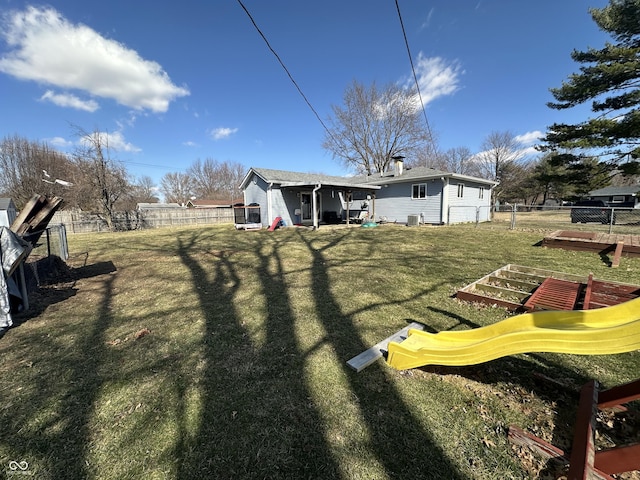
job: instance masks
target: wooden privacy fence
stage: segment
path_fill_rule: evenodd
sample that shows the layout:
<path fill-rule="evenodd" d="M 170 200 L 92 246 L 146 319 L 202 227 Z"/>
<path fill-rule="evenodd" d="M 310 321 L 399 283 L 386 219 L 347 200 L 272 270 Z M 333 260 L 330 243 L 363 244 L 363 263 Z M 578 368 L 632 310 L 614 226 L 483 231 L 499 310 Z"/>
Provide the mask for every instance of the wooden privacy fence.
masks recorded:
<path fill-rule="evenodd" d="M 230 223 L 234 222 L 233 210 L 230 206 L 221 208 L 201 209 L 176 209 L 172 208 L 123 212 L 119 212 L 113 220 L 113 229 L 120 231 L 145 229 L 187 225 L 209 225 Z M 82 212 L 60 211 L 54 215 L 51 224 L 64 224 L 70 233 L 84 233 L 110 231 L 107 222 L 100 216 Z"/>

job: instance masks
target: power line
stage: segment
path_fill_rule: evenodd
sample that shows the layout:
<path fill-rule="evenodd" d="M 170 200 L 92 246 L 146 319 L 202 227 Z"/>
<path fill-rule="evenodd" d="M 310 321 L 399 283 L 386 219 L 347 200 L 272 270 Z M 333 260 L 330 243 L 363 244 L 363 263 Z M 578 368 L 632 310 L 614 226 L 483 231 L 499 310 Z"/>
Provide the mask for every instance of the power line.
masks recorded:
<path fill-rule="evenodd" d="M 237 0 L 240 5 L 251 21 L 253 25 L 264 41 L 269 49 L 273 54 L 287 74 L 289 78 L 305 101 L 308 106 L 314 114 L 325 130 L 332 138 L 333 136 L 314 108 L 301 89 L 284 63 L 269 42 L 264 34 L 259 27 L 250 13 L 241 0 Z"/>
<path fill-rule="evenodd" d="M 407 51 L 409 58 L 414 79 L 419 97 L 420 103 L 425 121 L 430 143 L 432 148 L 432 154 L 435 154 L 433 142 L 433 137 L 429 122 L 427 116 L 417 76 L 412 58 L 406 33 L 400 9 L 399 5 L 398 0 L 395 0 L 398 16 L 400 23 Z"/>

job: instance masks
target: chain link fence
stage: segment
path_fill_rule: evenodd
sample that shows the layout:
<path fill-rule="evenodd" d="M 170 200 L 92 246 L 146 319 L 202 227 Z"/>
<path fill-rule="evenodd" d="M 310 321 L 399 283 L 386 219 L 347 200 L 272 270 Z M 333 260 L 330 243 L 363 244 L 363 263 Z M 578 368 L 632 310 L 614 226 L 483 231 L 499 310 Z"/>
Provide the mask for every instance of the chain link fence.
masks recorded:
<path fill-rule="evenodd" d="M 60 224 L 58 225 L 49 225 L 45 230 L 38 232 L 34 232 L 24 237 L 29 242 L 31 237 L 38 238 L 38 239 L 33 249 L 29 255 L 29 259 L 38 260 L 54 256 L 59 257 L 64 260 L 68 259 L 69 255 L 67 239 L 66 225 Z"/>
<path fill-rule="evenodd" d="M 640 208 L 588 206 L 538 206 L 514 205 L 503 205 L 493 211 L 490 224 L 493 228 L 497 226 L 509 229 L 524 228 L 555 230 L 581 230 L 598 231 L 607 233 L 628 234 L 640 234 Z"/>
<path fill-rule="evenodd" d="M 31 243 L 35 242 L 33 248 L 25 262 L 26 269 L 22 270 L 20 282 L 22 283 L 27 291 L 32 291 L 38 286 L 50 279 L 56 279 L 59 275 L 60 265 L 69 258 L 69 250 L 67 240 L 67 233 L 65 225 L 60 224 L 58 225 L 50 225 L 44 230 L 37 232 L 33 232 L 23 238 Z"/>

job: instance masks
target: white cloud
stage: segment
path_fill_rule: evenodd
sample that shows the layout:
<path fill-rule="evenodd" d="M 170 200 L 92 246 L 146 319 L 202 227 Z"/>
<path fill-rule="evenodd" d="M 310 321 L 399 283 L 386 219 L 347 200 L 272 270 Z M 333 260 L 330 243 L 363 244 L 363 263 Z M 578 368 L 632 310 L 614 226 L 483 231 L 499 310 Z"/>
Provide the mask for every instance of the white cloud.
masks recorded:
<path fill-rule="evenodd" d="M 435 11 L 435 9 L 433 6 L 428 13 L 426 20 L 423 22 L 420 28 L 420 29 L 424 29 L 429 28 L 431 21 Z"/>
<path fill-rule="evenodd" d="M 544 132 L 538 131 L 533 131 L 531 132 L 527 132 L 521 135 L 514 136 L 514 140 L 520 144 L 529 146 L 539 142 L 541 138 L 545 136 Z"/>
<path fill-rule="evenodd" d="M 55 93 L 51 90 L 47 90 L 39 100 L 48 101 L 59 106 L 73 108 L 90 112 L 96 111 L 99 107 L 98 103 L 93 100 L 83 100 L 72 94 L 66 93 Z"/>
<path fill-rule="evenodd" d="M 119 151 L 136 153 L 142 151 L 142 149 L 126 141 L 124 136 L 120 130 L 115 132 L 95 132 L 89 133 L 87 137 L 80 139 L 80 144 L 92 142 L 88 137 L 97 138 L 93 135 L 98 135 L 101 143 L 103 146 L 113 150 Z"/>
<path fill-rule="evenodd" d="M 105 135 L 109 143 L 108 142 L 109 147 L 114 149 L 118 151 L 131 152 L 136 153 L 141 151 L 141 148 L 137 147 L 134 145 L 126 141 L 121 131 L 117 131 L 112 133 L 103 132 L 102 135 Z"/>
<path fill-rule="evenodd" d="M 141 58 L 137 52 L 116 41 L 104 37 L 89 27 L 81 24 L 73 24 L 52 8 L 30 7 L 23 11 L 15 11 L 3 16 L 0 32 L 12 51 L 0 58 L 0 71 L 23 80 L 30 80 L 64 89 L 77 89 L 88 93 L 93 96 L 112 99 L 123 105 L 139 110 L 149 110 L 155 112 L 166 112 L 170 102 L 179 97 L 189 95 L 188 88 L 175 86 L 159 63 Z"/>
<path fill-rule="evenodd" d="M 435 57 L 427 58 L 420 51 L 415 67 L 416 75 L 418 79 L 422 100 L 425 106 L 437 98 L 455 93 L 459 88 L 459 78 L 465 72 L 457 62 L 448 62 L 440 57 Z M 416 85 L 413 75 L 405 81 L 405 87 L 412 88 Z M 420 103 L 420 99 L 417 95 L 415 101 L 417 108 L 421 108 Z"/>
<path fill-rule="evenodd" d="M 195 147 L 199 146 L 196 142 L 190 141 L 186 141 L 182 144 L 188 147 Z"/>
<path fill-rule="evenodd" d="M 530 157 L 534 156 L 539 155 L 540 151 L 536 150 L 534 146 L 529 146 L 519 150 L 519 151 L 523 157 L 529 158 Z"/>
<path fill-rule="evenodd" d="M 238 131 L 238 128 L 232 128 L 221 127 L 214 129 L 210 132 L 210 136 L 215 140 L 225 139 L 234 134 Z"/>
<path fill-rule="evenodd" d="M 67 140 L 61 137 L 53 137 L 45 140 L 46 143 L 59 148 L 67 148 L 72 146 L 73 142 Z"/>

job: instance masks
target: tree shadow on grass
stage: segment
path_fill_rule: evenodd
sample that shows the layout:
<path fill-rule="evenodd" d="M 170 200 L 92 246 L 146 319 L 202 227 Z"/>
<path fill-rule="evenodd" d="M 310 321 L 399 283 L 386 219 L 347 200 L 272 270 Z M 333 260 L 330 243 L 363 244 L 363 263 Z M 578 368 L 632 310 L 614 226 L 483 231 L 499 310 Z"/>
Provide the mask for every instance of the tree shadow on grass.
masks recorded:
<path fill-rule="evenodd" d="M 68 267 L 58 256 L 39 260 L 37 266 L 31 266 L 25 269 L 25 274 L 27 285 L 34 284 L 33 288 L 28 292 L 29 307 L 26 311 L 15 313 L 14 318 L 14 326 L 18 326 L 31 319 L 38 317 L 50 306 L 75 296 L 78 290 L 76 286 L 77 281 L 117 272 L 115 264 L 111 261 L 100 262 L 79 267 Z M 45 274 L 39 273 L 39 282 L 33 275 L 33 271 L 48 272 Z"/>
<path fill-rule="evenodd" d="M 357 374 L 347 367 L 346 360 L 355 352 L 365 351 L 369 347 L 363 341 L 351 315 L 342 313 L 342 307 L 331 293 L 331 283 L 327 269 L 328 259 L 327 252 L 343 239 L 338 237 L 332 242 L 319 248 L 313 247 L 313 241 L 301 235 L 302 241 L 306 244 L 312 257 L 311 278 L 316 309 L 337 357 L 345 360 L 341 364 L 348 381 L 350 389 L 359 401 L 360 414 L 370 431 L 370 448 L 389 476 L 393 478 L 460 479 L 466 478 L 451 462 L 448 455 L 415 416 L 389 377 L 390 371 L 378 363 L 371 365 L 364 374 Z M 384 384 L 383 390 L 372 395 L 371 384 Z M 383 413 L 394 418 L 395 422 L 380 421 Z"/>
<path fill-rule="evenodd" d="M 546 355 L 532 352 L 519 355 L 506 356 L 484 363 L 459 367 L 431 365 L 420 367 L 421 371 L 445 376 L 458 375 L 474 382 L 478 382 L 489 386 L 497 396 L 512 404 L 521 405 L 522 411 L 529 411 L 528 415 L 534 422 L 532 426 L 537 433 L 547 430 L 546 434 L 552 434 L 551 444 L 570 452 L 580 387 L 590 379 L 570 369 Z M 560 475 L 566 470 L 561 464 L 555 461 L 549 461 L 539 474 Z M 454 313 L 430 307 L 435 312 L 457 319 L 459 324 L 478 329 L 479 325 Z M 547 404 L 547 409 L 537 412 L 527 406 L 532 400 L 534 395 Z"/>
<path fill-rule="evenodd" d="M 184 427 L 175 449 L 175 456 L 178 460 L 177 479 L 226 478 L 339 478 L 338 467 L 329 450 L 322 434 L 321 421 L 304 381 L 304 361 L 295 340 L 294 319 L 281 260 L 281 246 L 262 245 L 255 254 L 256 268 L 262 296 L 266 303 L 262 308 L 258 299 L 245 299 L 265 311 L 265 340 L 260 346 L 253 339 L 237 307 L 242 287 L 236 268 L 227 255 L 218 255 L 205 265 L 195 253 L 198 237 L 194 232 L 191 238 L 178 237 L 178 254 L 190 273 L 198 292 L 200 307 L 205 319 L 203 351 L 206 364 L 202 373 L 202 412 L 193 435 L 187 433 Z M 186 406 L 178 407 L 184 413 Z"/>
<path fill-rule="evenodd" d="M 30 340 L 35 347 L 30 352 L 30 382 L 27 393 L 16 392 L 16 398 L 24 402 L 19 409 L 10 408 L 0 411 L 0 429 L 7 444 L 4 448 L 13 456 L 7 460 L 26 461 L 29 465 L 29 474 L 38 478 L 51 479 L 88 478 L 96 475 L 87 461 L 92 441 L 90 426 L 96 399 L 102 384 L 100 370 L 105 340 L 104 333 L 113 320 L 110 312 L 115 276 L 105 276 L 102 282 L 101 301 L 96 315 L 84 329 L 73 329 L 80 333 L 71 345 L 62 347 L 56 339 L 38 332 L 38 337 Z"/>

